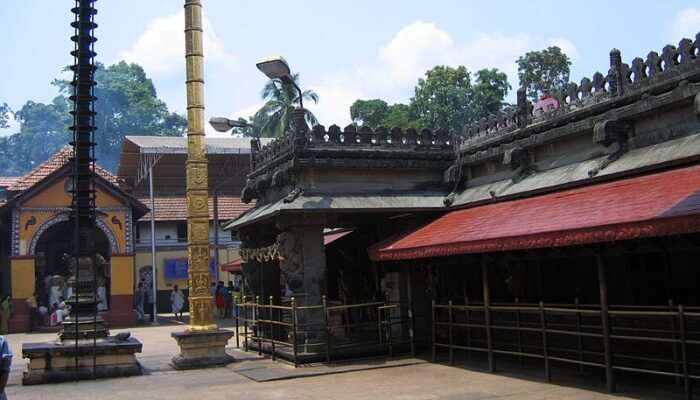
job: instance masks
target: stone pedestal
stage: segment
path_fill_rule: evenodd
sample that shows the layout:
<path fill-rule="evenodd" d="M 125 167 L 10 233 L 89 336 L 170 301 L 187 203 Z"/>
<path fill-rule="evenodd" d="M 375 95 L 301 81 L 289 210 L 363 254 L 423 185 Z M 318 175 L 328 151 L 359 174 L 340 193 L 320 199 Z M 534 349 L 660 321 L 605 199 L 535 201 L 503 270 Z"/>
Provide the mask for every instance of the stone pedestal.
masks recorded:
<path fill-rule="evenodd" d="M 142 369 L 134 354 L 142 351 L 142 344 L 137 340 L 131 337 L 121 340 L 116 337 L 111 337 L 106 339 L 99 339 L 93 349 L 93 340 L 79 341 L 76 349 L 75 342 L 61 341 L 38 343 L 24 343 L 22 347 L 22 356 L 29 359 L 29 364 L 23 374 L 22 384 L 27 385 L 71 381 L 79 379 L 118 377 L 141 375 Z M 78 369 L 75 368 L 76 354 L 78 358 Z"/>
<path fill-rule="evenodd" d="M 172 358 L 171 364 L 176 370 L 193 369 L 222 366 L 234 361 L 233 357 L 227 354 L 225 350 L 228 340 L 234 335 L 233 331 L 218 329 L 209 331 L 196 331 L 174 332 L 171 335 L 176 341 L 180 349 L 180 354 Z"/>

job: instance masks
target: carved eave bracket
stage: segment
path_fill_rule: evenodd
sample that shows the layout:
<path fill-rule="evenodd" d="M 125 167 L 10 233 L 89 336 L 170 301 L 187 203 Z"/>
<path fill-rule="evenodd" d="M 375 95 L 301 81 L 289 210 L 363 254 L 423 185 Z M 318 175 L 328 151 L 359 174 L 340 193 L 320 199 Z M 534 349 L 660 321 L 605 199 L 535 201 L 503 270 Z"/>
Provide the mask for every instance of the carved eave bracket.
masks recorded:
<path fill-rule="evenodd" d="M 595 123 L 593 131 L 593 139 L 594 143 L 602 145 L 606 147 L 616 144 L 617 148 L 596 167 L 588 172 L 589 177 L 594 177 L 601 171 L 617 160 L 628 151 L 629 147 L 628 142 L 633 130 L 632 124 L 626 121 L 614 120 L 605 120 Z"/>
<path fill-rule="evenodd" d="M 525 148 L 518 146 L 507 149 L 504 153 L 503 164 L 509 166 L 513 172 L 512 181 L 513 183 L 517 183 L 521 181 L 536 172 L 536 169 L 534 165 L 534 158 L 531 152 Z"/>

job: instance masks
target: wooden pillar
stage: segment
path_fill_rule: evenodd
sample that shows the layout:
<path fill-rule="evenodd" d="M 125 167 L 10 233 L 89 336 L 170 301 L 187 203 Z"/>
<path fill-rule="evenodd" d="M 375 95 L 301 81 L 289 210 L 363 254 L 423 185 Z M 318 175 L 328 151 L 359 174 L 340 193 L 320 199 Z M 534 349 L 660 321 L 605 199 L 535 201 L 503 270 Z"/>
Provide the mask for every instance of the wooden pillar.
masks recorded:
<path fill-rule="evenodd" d="M 603 257 L 601 254 L 597 254 L 596 257 L 598 272 L 600 296 L 601 316 L 601 321 L 603 333 L 603 341 L 607 388 L 609 392 L 615 392 L 615 387 L 614 372 L 612 367 L 613 361 L 611 347 L 608 302 L 608 291 L 607 282 Z"/>
<path fill-rule="evenodd" d="M 490 302 L 490 289 L 488 277 L 488 269 L 486 256 L 482 255 L 481 260 L 483 294 L 484 310 L 486 330 L 488 357 L 488 370 L 493 373 L 495 369 L 493 351 L 493 346 L 491 325 Z"/>

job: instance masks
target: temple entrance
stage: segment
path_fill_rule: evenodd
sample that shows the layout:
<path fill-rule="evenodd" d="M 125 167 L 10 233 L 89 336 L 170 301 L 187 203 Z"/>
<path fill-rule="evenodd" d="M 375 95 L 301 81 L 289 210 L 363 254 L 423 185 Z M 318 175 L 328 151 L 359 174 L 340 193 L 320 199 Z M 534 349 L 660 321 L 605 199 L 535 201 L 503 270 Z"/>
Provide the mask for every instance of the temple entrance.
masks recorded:
<path fill-rule="evenodd" d="M 37 317 L 37 323 L 43 326 L 55 326 L 60 325 L 67 312 L 64 301 L 70 297 L 70 289 L 67 284 L 71 273 L 66 255 L 71 254 L 73 250 L 73 231 L 70 222 L 64 221 L 51 226 L 42 233 L 37 242 L 35 250 L 36 262 L 35 287 L 39 313 Z M 107 261 L 102 270 L 98 270 L 97 295 L 100 300 L 98 304 L 98 310 L 102 312 L 109 310 L 110 288 L 110 262 L 111 250 L 109 240 L 106 234 L 100 229 L 95 229 L 94 236 L 96 252 Z"/>

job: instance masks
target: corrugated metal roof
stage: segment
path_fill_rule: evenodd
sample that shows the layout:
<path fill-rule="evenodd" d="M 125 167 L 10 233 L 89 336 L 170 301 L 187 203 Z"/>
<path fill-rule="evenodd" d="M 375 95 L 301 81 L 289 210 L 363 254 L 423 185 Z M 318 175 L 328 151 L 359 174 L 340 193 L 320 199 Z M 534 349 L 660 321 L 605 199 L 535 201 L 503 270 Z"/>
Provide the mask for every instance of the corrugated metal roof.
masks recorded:
<path fill-rule="evenodd" d="M 567 246 L 689 233 L 700 231 L 700 164 L 695 166 L 552 193 L 519 200 L 503 202 L 454 211 L 409 234 L 373 246 L 369 251 L 371 258 L 376 261 L 396 260 L 465 254 Z"/>
<path fill-rule="evenodd" d="M 125 139 L 131 142 L 140 148 L 140 153 L 145 154 L 187 154 L 187 137 L 145 136 L 126 136 Z M 250 138 L 225 137 L 221 138 L 205 137 L 206 152 L 209 154 L 246 154 L 250 153 Z M 273 140 L 272 138 L 261 138 L 261 145 L 264 145 Z"/>

